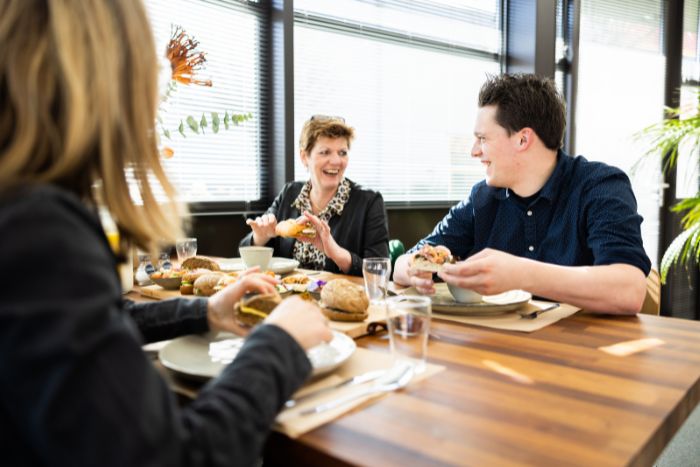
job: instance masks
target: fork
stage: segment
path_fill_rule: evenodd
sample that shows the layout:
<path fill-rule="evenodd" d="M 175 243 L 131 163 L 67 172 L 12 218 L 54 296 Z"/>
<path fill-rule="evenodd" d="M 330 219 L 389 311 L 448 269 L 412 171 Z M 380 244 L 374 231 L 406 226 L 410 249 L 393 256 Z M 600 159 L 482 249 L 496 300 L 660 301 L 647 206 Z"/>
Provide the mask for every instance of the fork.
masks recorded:
<path fill-rule="evenodd" d="M 543 308 L 541 308 L 531 312 L 521 314 L 521 318 L 528 319 L 535 319 L 541 314 L 548 311 L 558 308 L 560 305 L 559 303 L 554 303 L 550 305 Z"/>
<path fill-rule="evenodd" d="M 302 415 L 307 415 L 314 414 L 329 410 L 343 405 L 354 400 L 371 395 L 397 390 L 406 386 L 413 376 L 414 369 L 412 365 L 406 363 L 389 372 L 388 374 L 381 378 L 373 385 L 365 390 L 329 401 L 304 410 L 299 413 Z"/>

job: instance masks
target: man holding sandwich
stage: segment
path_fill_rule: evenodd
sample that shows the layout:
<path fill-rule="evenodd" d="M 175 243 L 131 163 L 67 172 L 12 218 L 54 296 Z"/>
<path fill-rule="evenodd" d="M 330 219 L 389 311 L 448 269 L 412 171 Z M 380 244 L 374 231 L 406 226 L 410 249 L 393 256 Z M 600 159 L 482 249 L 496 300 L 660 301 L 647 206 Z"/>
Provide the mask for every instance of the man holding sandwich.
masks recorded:
<path fill-rule="evenodd" d="M 599 162 L 590 162 L 581 156 L 571 157 L 561 150 L 565 126 L 565 106 L 553 82 L 530 75 L 505 75 L 489 78 L 480 91 L 472 157 L 479 158 L 486 169 L 486 179 L 474 186 L 468 199 L 453 207 L 432 232 L 396 262 L 394 280 L 399 284 L 415 286 L 421 293 L 434 293 L 432 272 L 418 270 L 413 264 L 414 254 L 426 244 L 445 246 L 456 257 L 466 260 L 439 265 L 437 275 L 445 281 L 487 295 L 514 289 L 522 289 L 551 300 L 569 303 L 591 311 L 625 314 L 638 313 L 644 301 L 650 262 L 642 246 L 639 215 L 629 179 L 621 170 Z"/>

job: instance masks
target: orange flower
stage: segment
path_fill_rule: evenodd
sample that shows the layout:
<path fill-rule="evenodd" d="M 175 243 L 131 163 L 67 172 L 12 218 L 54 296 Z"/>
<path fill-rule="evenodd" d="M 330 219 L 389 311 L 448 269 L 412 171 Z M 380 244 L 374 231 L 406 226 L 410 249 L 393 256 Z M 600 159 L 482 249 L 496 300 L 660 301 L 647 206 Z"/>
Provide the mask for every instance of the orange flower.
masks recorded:
<path fill-rule="evenodd" d="M 206 54 L 196 49 L 200 43 L 187 34 L 180 26 L 176 26 L 173 31 L 170 39 L 166 48 L 166 55 L 171 65 L 172 75 L 172 79 L 183 84 L 194 84 L 204 86 L 212 86 L 212 80 L 197 79 L 197 73 L 203 69 L 206 62 Z"/>

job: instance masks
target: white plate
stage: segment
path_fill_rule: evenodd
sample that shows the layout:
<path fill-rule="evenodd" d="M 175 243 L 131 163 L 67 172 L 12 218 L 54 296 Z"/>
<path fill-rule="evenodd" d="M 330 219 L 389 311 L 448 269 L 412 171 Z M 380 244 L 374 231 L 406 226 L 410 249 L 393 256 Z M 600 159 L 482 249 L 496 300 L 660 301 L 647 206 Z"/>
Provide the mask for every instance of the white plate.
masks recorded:
<path fill-rule="evenodd" d="M 518 290 L 511 290 L 498 295 L 482 296 L 481 302 L 467 303 L 456 302 L 450 293 L 445 283 L 435 284 L 436 294 L 431 297 L 433 311 L 446 314 L 478 316 L 496 315 L 514 311 L 530 301 L 532 296 L 529 292 Z M 409 289 L 404 293 L 411 294 L 418 294 L 414 289 Z"/>
<path fill-rule="evenodd" d="M 273 257 L 270 262 L 268 268 L 270 270 L 277 274 L 282 274 L 290 272 L 297 268 L 300 263 L 296 260 L 288 258 L 277 257 Z M 245 269 L 245 266 L 241 258 L 222 259 L 218 261 L 221 270 L 225 272 L 236 271 L 240 271 Z"/>
<path fill-rule="evenodd" d="M 216 377 L 237 353 L 243 343 L 243 338 L 229 333 L 220 333 L 214 338 L 198 335 L 183 336 L 169 341 L 159 352 L 159 359 L 164 366 L 184 376 L 200 379 L 208 379 Z M 349 359 L 356 349 L 356 345 L 352 338 L 340 332 L 333 331 L 333 340 L 327 344 L 322 344 L 311 349 L 307 353 L 313 367 L 312 375 L 316 376 L 330 372 Z"/>

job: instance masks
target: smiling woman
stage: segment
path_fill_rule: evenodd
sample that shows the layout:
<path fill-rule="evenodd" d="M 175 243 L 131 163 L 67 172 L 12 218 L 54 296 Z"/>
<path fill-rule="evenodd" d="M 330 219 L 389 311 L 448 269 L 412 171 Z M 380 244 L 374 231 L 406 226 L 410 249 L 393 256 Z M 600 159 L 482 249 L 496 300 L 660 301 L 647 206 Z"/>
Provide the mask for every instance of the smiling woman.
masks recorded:
<path fill-rule="evenodd" d="M 354 129 L 348 126 L 341 117 L 315 115 L 304 124 L 300 139 L 300 158 L 309 173 L 309 180 L 305 182 L 292 182 L 286 185 L 265 214 L 247 221 L 253 231 L 241 240 L 241 245 L 265 245 L 274 247 L 275 256 L 293 257 L 305 268 L 358 275 L 362 275 L 362 259 L 366 257 L 388 257 L 388 225 L 383 199 L 380 193 L 363 188 L 344 176 L 349 160 L 350 145 L 354 137 Z M 296 219 L 299 224 L 310 224 L 318 234 L 312 237 L 281 238 L 276 228 L 279 220 Z"/>

